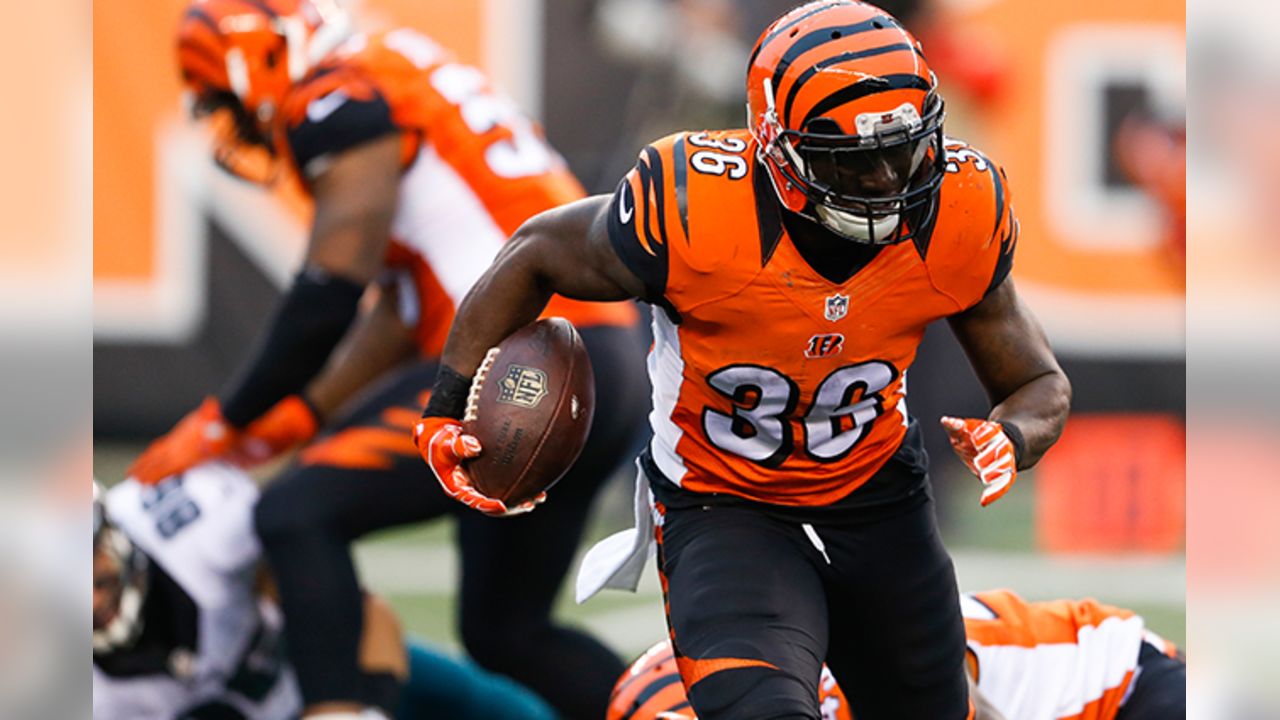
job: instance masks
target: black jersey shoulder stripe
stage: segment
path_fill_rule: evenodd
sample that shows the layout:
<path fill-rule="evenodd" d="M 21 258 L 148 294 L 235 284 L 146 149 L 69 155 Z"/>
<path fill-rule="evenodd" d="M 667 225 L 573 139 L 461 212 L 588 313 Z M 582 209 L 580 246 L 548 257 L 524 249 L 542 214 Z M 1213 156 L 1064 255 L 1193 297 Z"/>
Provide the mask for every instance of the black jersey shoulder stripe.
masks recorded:
<path fill-rule="evenodd" d="M 681 134 L 674 146 L 674 174 L 675 196 L 680 220 L 686 243 L 691 243 L 688 221 L 687 164 L 685 142 L 685 135 Z"/>
<path fill-rule="evenodd" d="M 1000 228 L 1005 212 L 1005 191 L 1002 174 L 990 160 L 987 160 L 988 171 L 991 175 L 994 188 L 995 210 L 995 217 L 994 224 L 991 236 L 993 239 Z"/>
<path fill-rule="evenodd" d="M 658 231 L 661 244 L 666 245 L 668 240 L 665 222 L 665 202 L 663 164 L 661 156 L 657 149 L 652 146 L 646 146 L 644 153 L 648 162 L 642 164 L 641 175 L 642 184 L 645 189 L 645 204 L 644 218 L 646 237 L 652 242 L 654 238 L 651 228 L 650 197 L 652 198 Z"/>
<path fill-rule="evenodd" d="M 930 82 L 924 78 L 914 74 L 904 73 L 866 79 L 837 90 L 821 100 L 810 110 L 799 127 L 804 128 L 813 119 L 824 116 L 828 111 L 845 104 L 870 95 L 890 90 L 905 89 L 917 89 L 928 92 L 932 87 Z"/>
<path fill-rule="evenodd" d="M 984 297 L 998 287 L 1010 274 L 1012 269 L 1014 254 L 1019 233 L 1019 223 L 1014 218 L 1010 228 L 1002 239 L 999 252 L 991 279 L 984 293 Z"/>
<path fill-rule="evenodd" d="M 765 166 L 758 161 L 754 163 L 752 180 L 761 252 L 761 266 L 766 265 L 779 244 L 783 233 L 783 224 L 780 205 Z"/>
<path fill-rule="evenodd" d="M 820 71 L 827 67 L 852 60 L 885 54 L 898 51 L 913 51 L 923 59 L 923 53 L 912 44 L 903 42 L 867 49 L 842 53 L 822 60 L 803 72 L 788 89 L 781 116 L 786 121 L 790 121 L 792 108 L 801 88 Z"/>
<path fill-rule="evenodd" d="M 850 36 L 870 31 L 891 28 L 902 28 L 888 15 L 882 15 L 857 23 L 814 30 L 796 40 L 787 50 L 775 69 L 772 79 L 773 89 L 777 90 L 786 72 L 792 63 L 805 53 L 824 44 Z"/>

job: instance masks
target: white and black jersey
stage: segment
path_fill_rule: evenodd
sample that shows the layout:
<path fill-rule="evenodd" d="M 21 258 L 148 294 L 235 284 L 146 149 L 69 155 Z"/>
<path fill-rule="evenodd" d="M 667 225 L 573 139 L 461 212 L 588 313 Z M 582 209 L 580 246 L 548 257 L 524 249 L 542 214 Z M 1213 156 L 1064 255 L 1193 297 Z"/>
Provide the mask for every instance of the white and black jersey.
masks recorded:
<path fill-rule="evenodd" d="M 298 717 L 302 704 L 293 673 L 285 661 L 279 614 L 273 604 L 260 598 L 254 586 L 261 549 L 253 533 L 252 512 L 258 493 L 251 479 L 231 466 L 205 465 L 150 487 L 127 481 L 109 491 L 106 502 L 108 515 L 146 557 L 146 593 L 140 616 L 143 629 L 129 646 L 94 653 L 93 712 L 95 720 L 162 720 L 210 718 L 277 720 Z"/>

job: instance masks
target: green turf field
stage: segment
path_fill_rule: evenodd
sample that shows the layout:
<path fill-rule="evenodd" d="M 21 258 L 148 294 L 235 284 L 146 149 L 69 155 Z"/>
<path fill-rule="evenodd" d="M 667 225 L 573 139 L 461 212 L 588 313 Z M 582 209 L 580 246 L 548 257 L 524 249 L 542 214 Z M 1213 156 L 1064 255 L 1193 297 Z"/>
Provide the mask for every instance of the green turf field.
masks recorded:
<path fill-rule="evenodd" d="M 1034 479 L 1020 479 L 1018 487 L 991 509 L 979 509 L 976 494 L 955 493 L 956 501 L 946 514 L 945 538 L 955 557 L 962 590 L 1010 587 L 1030 599 L 1091 596 L 1139 611 L 1156 632 L 1179 643 L 1185 642 L 1185 559 L 1181 556 L 1049 556 L 1028 551 L 1034 544 L 1032 521 Z M 457 572 L 452 523 L 447 519 L 413 528 L 384 532 L 359 544 L 357 556 L 364 583 L 392 601 L 410 634 L 455 650 L 459 647 L 455 625 L 455 587 Z M 572 602 L 572 582 L 567 582 L 556 610 L 565 621 L 591 629 L 626 657 L 636 655 L 665 635 L 656 574 L 650 566 L 636 594 L 606 590 L 581 607 Z M 630 518 L 630 477 L 617 477 L 600 501 L 588 534 L 594 540 L 625 527 Z M 95 449 L 95 474 L 107 482 L 119 479 L 137 447 L 103 446 Z M 946 478 L 935 482 L 967 482 L 969 478 Z"/>

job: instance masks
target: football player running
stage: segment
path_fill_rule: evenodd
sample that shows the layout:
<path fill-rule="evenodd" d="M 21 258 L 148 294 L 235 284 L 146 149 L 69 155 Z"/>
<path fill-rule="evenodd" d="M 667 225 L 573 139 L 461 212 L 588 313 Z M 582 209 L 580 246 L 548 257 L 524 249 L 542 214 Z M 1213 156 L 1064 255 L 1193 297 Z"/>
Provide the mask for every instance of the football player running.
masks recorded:
<path fill-rule="evenodd" d="M 612 196 L 597 196 L 539 215 L 523 225 L 461 305 L 442 357 L 445 367 L 414 433 L 442 484 L 483 511 L 492 509 L 468 483 L 465 462 L 476 443 L 459 441 L 466 385 L 489 347 L 533 319 L 553 294 L 595 301 L 639 297 L 655 306 L 649 368 L 653 389 L 652 442 L 639 461 L 652 493 L 660 569 L 675 657 L 693 709 L 703 719 L 818 718 L 817 691 L 823 660 L 842 679 L 857 717 L 958 720 L 972 715 L 964 672 L 965 638 L 952 563 L 939 538 L 917 426 L 906 408 L 904 376 L 928 323 L 947 317 L 994 405 L 987 418 L 943 418 L 954 448 L 982 481 L 984 506 L 1010 490 L 1018 471 L 1033 466 L 1059 436 L 1068 412 L 1071 389 L 1037 322 L 1008 279 L 1018 232 L 1010 189 L 1000 166 L 973 147 L 942 136 L 943 103 L 923 50 L 893 17 L 866 3 L 825 0 L 793 9 L 766 29 L 752 52 L 748 67 L 749 130 L 678 133 L 649 145 Z M 630 574 L 644 548 L 640 545 L 616 569 Z"/>
<path fill-rule="evenodd" d="M 433 41 L 409 29 L 356 33 L 339 7 L 321 0 L 202 0 L 187 7 L 178 34 L 178 58 L 196 115 L 228 119 L 214 154 L 221 165 L 238 173 L 281 165 L 315 200 L 307 254 L 251 361 L 218 397 L 210 398 L 140 456 L 129 474 L 149 483 L 215 457 L 258 463 L 326 430 L 302 452 L 296 465 L 265 491 L 256 511 L 256 525 L 275 576 L 307 712 L 345 712 L 359 707 L 360 590 L 348 545 L 364 533 L 448 514 L 458 515 L 462 571 L 460 618 L 463 645 L 481 665 L 529 685 L 568 717 L 599 717 L 622 661 L 593 637 L 553 622 L 550 608 L 575 552 L 593 494 L 643 428 L 645 389 L 629 379 L 641 374 L 643 340 L 633 305 L 560 302 L 546 309 L 578 326 L 596 371 L 599 405 L 588 446 L 556 491 L 558 503 L 547 512 L 498 521 L 461 510 L 435 483 L 425 482 L 409 432 L 436 374 L 438 356 L 457 305 L 515 228 L 535 213 L 581 198 L 583 190 L 538 131 L 473 68 L 460 64 Z M 350 330 L 362 295 L 372 284 L 381 296 L 357 330 Z M 345 398 L 366 387 L 353 408 L 335 414 Z M 345 336 L 347 349 L 326 360 Z M 532 504 L 502 510 L 523 514 Z"/>
<path fill-rule="evenodd" d="M 1186 666 L 1179 649 L 1147 628 L 1142 617 L 1129 610 L 1103 604 L 1091 599 L 1027 602 L 1009 590 L 994 590 L 963 595 L 961 601 L 968 641 L 967 670 L 979 720 L 1177 720 L 1186 716 Z M 620 677 L 612 695 L 607 720 L 695 720 L 679 678 L 670 642 L 666 639 L 650 648 Z M 836 679 L 824 665 L 819 688 L 819 702 L 823 720 L 852 720 L 849 703 Z"/>

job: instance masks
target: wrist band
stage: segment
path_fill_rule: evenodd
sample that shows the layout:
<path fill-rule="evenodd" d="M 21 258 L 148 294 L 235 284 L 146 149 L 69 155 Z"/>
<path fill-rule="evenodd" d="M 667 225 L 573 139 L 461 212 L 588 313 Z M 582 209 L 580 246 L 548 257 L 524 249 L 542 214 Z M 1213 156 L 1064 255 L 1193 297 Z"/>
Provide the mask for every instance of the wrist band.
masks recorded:
<path fill-rule="evenodd" d="M 997 421 L 1001 426 L 1002 430 L 1013 446 L 1015 457 L 1015 468 L 1021 469 L 1026 444 L 1024 436 L 1018 426 L 1008 421 Z"/>
<path fill-rule="evenodd" d="M 431 394 L 422 417 L 447 417 L 460 420 L 464 415 L 471 383 L 470 379 L 446 365 L 442 365 L 432 388 Z"/>

